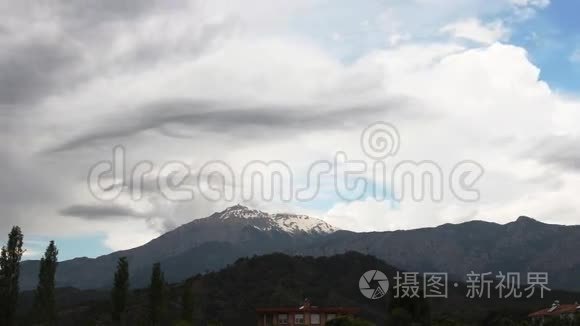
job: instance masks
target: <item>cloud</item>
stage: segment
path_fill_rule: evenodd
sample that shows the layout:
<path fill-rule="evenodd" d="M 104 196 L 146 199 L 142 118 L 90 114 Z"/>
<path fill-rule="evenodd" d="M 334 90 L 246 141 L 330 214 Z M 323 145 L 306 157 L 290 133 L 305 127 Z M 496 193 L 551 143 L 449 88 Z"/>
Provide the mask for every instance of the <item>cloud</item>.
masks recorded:
<path fill-rule="evenodd" d="M 363 107 L 337 108 L 326 110 L 322 107 L 313 107 L 309 108 L 301 107 L 274 107 L 279 104 L 266 106 L 262 104 L 243 108 L 239 107 L 228 109 L 236 104 L 199 102 L 188 100 L 170 100 L 150 104 L 140 108 L 122 117 L 117 115 L 92 130 L 86 130 L 85 133 L 52 148 L 46 152 L 54 152 L 65 151 L 87 146 L 100 141 L 108 141 L 135 135 L 146 130 L 159 129 L 164 135 L 173 136 L 178 129 L 185 128 L 190 132 L 199 131 L 229 135 L 235 139 L 241 137 L 255 139 L 269 133 L 273 137 L 285 137 L 289 134 L 297 131 L 306 132 L 310 130 L 335 129 L 344 127 L 345 122 L 362 126 L 372 120 L 371 117 L 399 109 L 402 105 L 402 100 L 398 103 L 394 100 Z"/>
<path fill-rule="evenodd" d="M 441 32 L 452 35 L 453 37 L 477 42 L 483 44 L 491 44 L 500 41 L 505 41 L 509 36 L 509 30 L 505 27 L 501 21 L 497 21 L 485 24 L 475 18 L 461 21 L 446 26 L 441 29 Z"/>
<path fill-rule="evenodd" d="M 516 19 L 522 20 L 526 20 L 534 17 L 537 11 L 545 8 L 551 4 L 551 0 L 509 0 L 514 7 L 514 15 Z"/>
<path fill-rule="evenodd" d="M 570 135 L 566 136 L 558 135 L 552 135 L 539 141 L 530 149 L 524 153 L 524 156 L 537 159 L 541 163 L 554 166 L 560 169 L 565 169 L 580 172 L 580 139 Z"/>
<path fill-rule="evenodd" d="M 530 7 L 543 8 L 547 7 L 550 3 L 550 0 L 511 0 L 511 3 L 517 6 L 522 7 Z"/>
<path fill-rule="evenodd" d="M 82 54 L 76 46 L 70 42 L 56 38 L 48 39 L 35 38 L 19 41 L 9 42 L 0 42 L 0 108 L 21 108 L 23 104 L 31 104 L 57 92 L 62 91 L 66 88 L 70 89 L 80 78 L 80 66 Z"/>
<path fill-rule="evenodd" d="M 577 49 L 570 55 L 569 60 L 573 63 L 580 63 L 580 48 L 578 49 Z"/>
<path fill-rule="evenodd" d="M 142 217 L 146 215 L 136 211 L 132 209 L 125 206 L 106 204 L 104 205 L 73 205 L 68 207 L 61 210 L 60 213 L 65 216 L 81 217 L 89 220 L 94 219 L 108 218 L 123 217 Z"/>
<path fill-rule="evenodd" d="M 212 1 L 138 1 L 98 4 L 60 2 L 55 6 L 38 7 L 30 3 L 3 8 L 0 23 L 0 85 L 0 143 L 2 230 L 19 223 L 29 234 L 49 235 L 103 233 L 110 248 L 124 249 L 141 244 L 171 228 L 219 210 L 231 203 L 206 201 L 200 196 L 186 203 L 168 202 L 148 182 L 144 201 L 135 203 L 126 198 L 112 203 L 97 203 L 86 187 L 87 170 L 98 161 L 110 160 L 112 147 L 121 144 L 127 149 L 127 166 L 150 160 L 157 167 L 175 159 L 195 168 L 215 158 L 230 163 L 237 174 L 248 160 L 284 160 L 300 177 L 312 161 L 333 158 L 336 151 L 348 152 L 349 158 L 370 161 L 360 149 L 360 132 L 368 122 L 389 121 L 401 132 L 401 151 L 394 160 L 436 160 L 446 172 L 460 159 L 478 160 L 487 169 L 481 185 L 482 201 L 468 204 L 447 197 L 442 203 L 402 203 L 395 207 L 367 200 L 347 203 L 337 201 L 311 213 L 325 217 L 342 228 L 368 230 L 420 227 L 475 218 L 504 221 L 523 214 L 569 223 L 579 208 L 573 198 L 580 190 L 575 159 L 569 152 L 577 141 L 578 100 L 561 96 L 540 79 L 540 72 L 523 48 L 509 44 L 510 18 L 519 12 L 540 10 L 548 2 L 499 0 L 481 1 L 408 1 L 384 5 L 344 7 L 313 1 L 276 2 L 263 0 L 242 2 Z M 282 203 L 256 203 L 273 210 L 282 209 Z M 354 27 L 339 18 L 356 14 Z M 347 59 L 335 52 L 336 44 L 346 48 Z M 328 38 L 335 32 L 341 34 L 341 43 Z M 321 30 L 320 21 L 328 22 L 328 29 Z M 299 202 L 283 206 L 297 209 Z M 530 144 L 539 146 L 530 153 Z"/>
<path fill-rule="evenodd" d="M 429 201 L 405 201 L 394 206 L 368 199 L 346 203 L 337 203 L 325 214 L 340 227 L 362 230 L 377 229 L 389 230 L 433 226 L 448 222 L 460 222 L 470 219 L 481 219 L 503 223 L 508 222 L 520 215 L 535 216 L 546 221 L 564 223 L 577 223 L 577 206 L 571 198 L 580 188 L 576 151 L 578 135 L 571 121 L 578 118 L 577 100 L 560 96 L 539 79 L 539 71 L 529 59 L 523 49 L 509 45 L 496 44 L 448 54 L 439 60 L 432 60 L 433 64 L 418 70 L 404 69 L 399 76 L 396 90 L 403 95 L 415 94 L 421 88 L 420 97 L 428 103 L 424 110 L 438 110 L 444 117 L 425 124 L 408 122 L 399 128 L 401 135 L 401 151 L 393 160 L 411 158 L 416 161 L 433 160 L 448 172 L 452 162 L 468 157 L 485 167 L 485 173 L 478 185 L 480 200 L 475 203 L 462 202 L 447 192 L 442 203 Z M 405 58 L 413 58 L 426 53 L 417 48 L 416 51 L 405 51 Z M 393 50 L 385 51 L 384 60 L 391 59 Z"/>

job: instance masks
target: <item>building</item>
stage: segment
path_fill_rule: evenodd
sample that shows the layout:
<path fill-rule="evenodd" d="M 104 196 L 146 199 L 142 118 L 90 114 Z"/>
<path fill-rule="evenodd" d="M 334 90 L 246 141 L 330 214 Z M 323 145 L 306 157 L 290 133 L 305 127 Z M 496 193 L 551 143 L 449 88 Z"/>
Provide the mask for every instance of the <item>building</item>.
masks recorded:
<path fill-rule="evenodd" d="M 575 318 L 578 318 L 576 314 L 580 311 L 580 304 L 576 303 L 572 304 L 562 304 L 561 305 L 559 301 L 555 301 L 550 307 L 534 312 L 528 315 L 532 319 L 533 325 L 543 325 L 547 319 L 559 318 L 565 321 L 573 322 Z"/>
<path fill-rule="evenodd" d="M 258 318 L 258 326 L 265 326 L 284 325 L 288 326 L 301 325 L 317 325 L 324 326 L 326 322 L 338 317 L 345 316 L 353 316 L 358 313 L 361 309 L 350 307 L 320 307 L 311 305 L 309 300 L 306 299 L 303 306 L 297 307 L 279 307 L 257 308 L 256 310 Z"/>

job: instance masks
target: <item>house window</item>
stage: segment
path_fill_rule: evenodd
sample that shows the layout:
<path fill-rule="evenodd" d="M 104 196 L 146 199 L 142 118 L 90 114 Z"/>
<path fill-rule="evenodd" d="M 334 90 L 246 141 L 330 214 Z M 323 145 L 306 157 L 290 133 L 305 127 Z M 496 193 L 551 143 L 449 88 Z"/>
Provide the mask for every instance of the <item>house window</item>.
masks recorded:
<path fill-rule="evenodd" d="M 311 314 L 310 317 L 310 321 L 311 325 L 320 325 L 320 315 L 318 314 Z"/>
<path fill-rule="evenodd" d="M 278 324 L 283 325 L 287 325 L 288 323 L 288 315 L 286 314 L 279 314 L 278 317 Z"/>
<path fill-rule="evenodd" d="M 327 321 L 331 320 L 336 318 L 336 314 L 328 314 L 326 318 Z"/>
<path fill-rule="evenodd" d="M 304 325 L 305 323 L 304 314 L 296 314 L 294 317 L 294 324 L 299 325 Z"/>

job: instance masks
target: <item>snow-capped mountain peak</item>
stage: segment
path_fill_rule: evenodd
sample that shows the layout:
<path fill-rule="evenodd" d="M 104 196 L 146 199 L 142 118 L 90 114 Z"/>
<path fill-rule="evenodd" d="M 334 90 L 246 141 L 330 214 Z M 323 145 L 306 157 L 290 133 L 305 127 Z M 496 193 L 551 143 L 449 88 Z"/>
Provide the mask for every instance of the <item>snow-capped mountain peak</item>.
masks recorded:
<path fill-rule="evenodd" d="M 234 219 L 245 219 L 250 224 L 256 228 L 262 230 L 276 230 L 291 233 L 303 232 L 308 233 L 331 233 L 338 230 L 336 228 L 320 219 L 304 215 L 300 215 L 284 213 L 280 213 L 272 214 L 237 204 L 228 208 L 221 212 L 214 214 L 215 218 L 223 220 Z"/>
<path fill-rule="evenodd" d="M 233 206 L 229 207 L 223 211 L 218 213 L 218 218 L 222 219 L 237 218 L 244 218 L 248 219 L 257 218 L 262 218 L 267 217 L 268 214 L 264 212 L 255 209 L 251 209 L 242 205 L 238 204 Z"/>

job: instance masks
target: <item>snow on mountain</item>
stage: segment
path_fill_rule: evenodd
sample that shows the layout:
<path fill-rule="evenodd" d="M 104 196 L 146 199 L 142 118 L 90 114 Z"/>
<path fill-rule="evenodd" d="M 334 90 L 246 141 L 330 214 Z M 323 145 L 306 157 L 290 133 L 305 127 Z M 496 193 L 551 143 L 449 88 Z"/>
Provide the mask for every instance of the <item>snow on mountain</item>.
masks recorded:
<path fill-rule="evenodd" d="M 254 227 L 261 230 L 278 230 L 290 233 L 304 232 L 309 233 L 331 233 L 337 231 L 338 229 L 320 219 L 311 217 L 306 215 L 301 215 L 282 213 L 272 214 L 258 210 L 249 208 L 239 204 L 228 208 L 221 212 L 214 214 L 213 217 L 221 220 L 234 219 L 245 219 Z"/>

